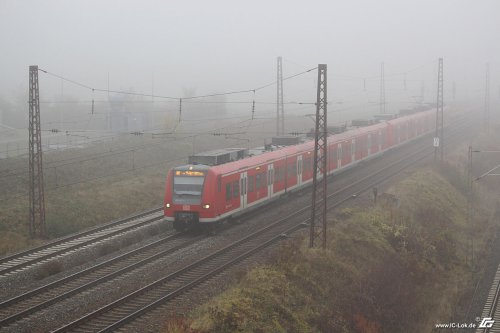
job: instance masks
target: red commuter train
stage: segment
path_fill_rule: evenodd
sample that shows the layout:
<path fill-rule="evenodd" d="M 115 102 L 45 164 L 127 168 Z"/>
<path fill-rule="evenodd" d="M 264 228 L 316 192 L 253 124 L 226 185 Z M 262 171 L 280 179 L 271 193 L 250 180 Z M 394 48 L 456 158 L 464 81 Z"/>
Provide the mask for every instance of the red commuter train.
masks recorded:
<path fill-rule="evenodd" d="M 303 143 L 284 147 L 270 151 L 263 149 L 255 155 L 218 165 L 188 164 L 171 169 L 167 175 L 164 205 L 164 215 L 167 221 L 172 221 L 175 229 L 180 230 L 193 226 L 208 225 L 232 218 L 269 202 L 288 192 L 310 185 L 313 177 L 313 163 L 314 139 Z M 396 118 L 365 127 L 349 130 L 342 133 L 328 136 L 328 175 L 355 165 L 361 161 L 381 154 L 387 150 L 410 141 L 431 131 L 435 113 L 435 109 Z"/>

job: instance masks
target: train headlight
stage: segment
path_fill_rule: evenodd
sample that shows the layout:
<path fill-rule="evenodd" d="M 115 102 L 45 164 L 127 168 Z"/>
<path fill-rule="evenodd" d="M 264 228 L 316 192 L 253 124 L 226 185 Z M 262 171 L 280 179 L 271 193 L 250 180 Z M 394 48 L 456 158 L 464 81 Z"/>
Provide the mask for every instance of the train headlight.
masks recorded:
<path fill-rule="evenodd" d="M 165 208 L 170 208 L 171 204 L 170 206 L 170 203 L 166 203 L 165 206 Z"/>
<path fill-rule="evenodd" d="M 208 209 L 210 208 L 210 205 L 209 204 L 205 204 L 204 206 L 203 204 L 203 208 Z"/>

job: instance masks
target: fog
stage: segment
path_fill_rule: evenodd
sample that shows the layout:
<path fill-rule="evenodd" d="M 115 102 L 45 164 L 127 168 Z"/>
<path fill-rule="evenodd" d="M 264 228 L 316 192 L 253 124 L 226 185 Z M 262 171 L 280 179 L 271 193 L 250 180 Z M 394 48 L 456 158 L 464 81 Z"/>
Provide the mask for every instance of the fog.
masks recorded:
<path fill-rule="evenodd" d="M 14 114 L 27 113 L 27 106 L 22 104 L 28 85 L 28 66 L 34 65 L 53 73 L 97 89 L 123 90 L 164 96 L 181 97 L 254 89 L 276 81 L 276 58 L 282 55 L 284 77 L 316 67 L 319 62 L 328 64 L 328 98 L 331 111 L 340 113 L 329 118 L 341 122 L 348 118 L 341 110 L 377 112 L 380 90 L 380 66 L 384 61 L 387 109 L 390 113 L 414 104 L 423 91 L 427 102 L 435 101 L 437 62 L 439 57 L 444 57 L 445 101 L 451 101 L 453 82 L 456 88 L 456 98 L 480 105 L 484 99 L 485 63 L 490 62 L 491 98 L 499 100 L 500 46 L 498 42 L 500 0 L 438 0 L 278 1 L 127 1 L 0 0 L 0 38 L 2 42 L 0 88 L 0 123 L 18 128 L 26 128 L 25 120 L 6 121 L 6 113 Z M 84 101 L 77 106 L 90 114 L 90 100 L 96 100 L 96 111 L 109 112 L 108 94 L 92 91 L 40 72 L 40 85 L 42 108 L 55 108 L 60 122 L 71 120 L 75 107 L 63 107 L 50 104 L 56 101 Z M 222 102 L 249 102 L 225 104 L 224 114 L 250 112 L 252 100 L 257 101 L 255 116 L 268 116 L 275 112 L 276 85 L 256 91 L 255 97 L 250 93 L 228 95 Z M 316 71 L 284 81 L 284 102 L 315 102 Z M 156 110 L 169 111 L 174 118 L 178 108 L 177 101 L 145 97 L 134 101 L 154 101 Z M 298 115 L 314 112 L 314 106 L 287 104 L 284 111 Z M 210 114 L 214 108 L 206 107 L 202 111 Z M 143 108 L 140 103 L 136 103 L 135 110 Z"/>

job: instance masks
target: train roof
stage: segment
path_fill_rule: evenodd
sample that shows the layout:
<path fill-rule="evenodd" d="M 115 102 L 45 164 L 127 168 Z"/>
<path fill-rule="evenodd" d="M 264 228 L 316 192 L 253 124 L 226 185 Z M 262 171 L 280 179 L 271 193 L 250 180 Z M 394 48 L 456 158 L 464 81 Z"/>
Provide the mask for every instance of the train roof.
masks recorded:
<path fill-rule="evenodd" d="M 285 155 L 295 155 L 302 152 L 312 151 L 314 148 L 314 139 L 300 144 L 285 147 L 271 151 L 264 151 L 260 154 L 251 156 L 227 163 L 214 166 L 198 165 L 190 165 L 200 170 L 210 169 L 217 174 L 225 174 L 267 163 L 280 159 Z M 372 125 L 348 130 L 342 133 L 330 135 L 328 137 L 328 142 L 331 143 L 344 141 L 357 136 L 374 132 L 387 126 L 387 124 L 394 124 L 411 119 L 419 118 L 422 115 L 432 111 L 432 110 L 417 113 L 385 121 Z M 189 165 L 181 167 L 189 167 Z"/>
<path fill-rule="evenodd" d="M 387 123 L 393 124 L 397 124 L 405 121 L 414 119 L 419 118 L 424 114 L 427 114 L 435 112 L 435 109 L 432 109 L 430 110 L 419 112 L 409 115 L 402 116 L 394 119 L 388 120 Z"/>

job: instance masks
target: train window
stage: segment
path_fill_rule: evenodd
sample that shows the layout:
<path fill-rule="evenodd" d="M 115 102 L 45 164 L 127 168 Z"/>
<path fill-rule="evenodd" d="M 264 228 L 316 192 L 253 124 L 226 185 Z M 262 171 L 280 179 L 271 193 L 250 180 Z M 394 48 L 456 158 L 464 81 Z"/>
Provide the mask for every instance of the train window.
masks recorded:
<path fill-rule="evenodd" d="M 222 177 L 218 176 L 217 181 L 218 185 L 217 183 L 218 188 L 218 192 L 221 192 L 221 178 Z"/>
<path fill-rule="evenodd" d="M 254 176 L 249 176 L 248 179 L 248 192 L 253 192 L 254 190 Z"/>
<path fill-rule="evenodd" d="M 347 142 L 345 143 L 344 158 L 346 158 L 350 157 L 351 150 L 352 148 L 350 143 Z"/>
<path fill-rule="evenodd" d="M 231 183 L 227 183 L 226 186 L 226 201 L 230 201 L 232 196 L 231 189 Z"/>
<path fill-rule="evenodd" d="M 273 170 L 275 170 L 275 182 L 279 182 L 282 181 L 283 168 L 281 167 L 277 167 Z"/>
<path fill-rule="evenodd" d="M 296 164 L 291 164 L 289 165 L 288 166 L 288 178 L 294 177 L 295 176 L 297 171 Z"/>
<path fill-rule="evenodd" d="M 233 182 L 233 198 L 235 198 L 239 197 L 239 181 L 237 180 Z"/>
<path fill-rule="evenodd" d="M 255 189 L 258 190 L 261 188 L 261 175 L 259 172 L 257 175 L 256 173 Z"/>

